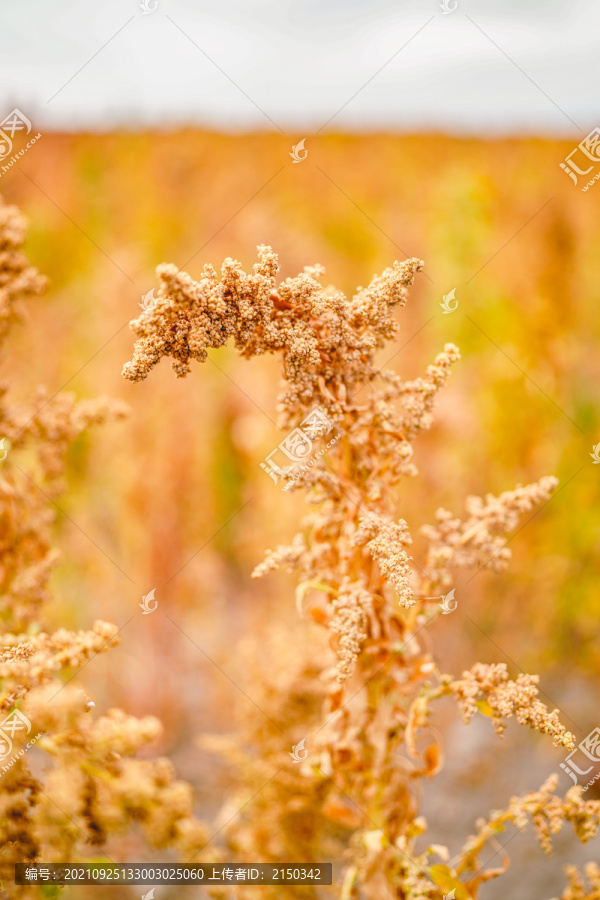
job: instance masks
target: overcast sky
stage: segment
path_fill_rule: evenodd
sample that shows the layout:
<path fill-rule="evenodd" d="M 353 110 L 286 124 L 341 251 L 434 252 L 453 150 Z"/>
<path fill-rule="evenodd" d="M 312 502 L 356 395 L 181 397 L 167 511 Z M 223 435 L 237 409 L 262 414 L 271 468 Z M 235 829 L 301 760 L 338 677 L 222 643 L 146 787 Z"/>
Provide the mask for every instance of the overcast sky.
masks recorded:
<path fill-rule="evenodd" d="M 102 129 L 190 123 L 233 130 L 275 128 L 292 134 L 330 129 L 387 129 L 406 131 L 424 128 L 476 134 L 525 133 L 586 135 L 599 121 L 600 0 L 392 0 L 152 0 L 0 0 L 0 119 L 18 106 L 37 128 Z M 158 8 L 144 15 L 139 2 Z M 445 14 L 439 4 L 457 8 Z"/>

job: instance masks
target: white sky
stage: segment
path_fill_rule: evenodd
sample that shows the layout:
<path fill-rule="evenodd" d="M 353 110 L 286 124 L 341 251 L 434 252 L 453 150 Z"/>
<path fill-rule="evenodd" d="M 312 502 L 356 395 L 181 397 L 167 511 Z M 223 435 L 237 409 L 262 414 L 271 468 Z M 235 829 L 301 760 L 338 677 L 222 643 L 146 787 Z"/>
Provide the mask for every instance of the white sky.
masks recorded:
<path fill-rule="evenodd" d="M 484 135 L 514 132 L 585 135 L 600 122 L 599 96 L 600 0 L 446 0 L 456 11 L 443 15 L 439 0 L 195 0 L 158 0 L 157 10 L 144 16 L 137 0 L 0 0 L 0 119 L 17 105 L 38 128 L 86 129 L 191 123 L 233 130 L 276 127 L 288 133 L 315 133 L 331 120 L 326 128 L 413 130 L 423 128 Z"/>

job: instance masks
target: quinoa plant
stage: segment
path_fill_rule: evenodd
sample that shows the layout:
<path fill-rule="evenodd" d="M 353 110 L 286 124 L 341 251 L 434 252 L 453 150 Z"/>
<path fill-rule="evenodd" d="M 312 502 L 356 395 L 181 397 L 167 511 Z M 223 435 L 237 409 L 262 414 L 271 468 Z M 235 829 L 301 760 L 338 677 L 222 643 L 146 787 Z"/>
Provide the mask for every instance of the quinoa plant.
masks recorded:
<path fill-rule="evenodd" d="M 195 853 L 209 839 L 205 827 L 193 817 L 192 788 L 177 779 L 168 759 L 135 759 L 137 751 L 154 741 L 161 733 L 161 724 L 155 717 L 136 718 L 119 709 L 111 709 L 101 716 L 80 682 L 71 683 L 82 667 L 99 653 L 108 651 L 119 642 L 117 625 L 98 620 L 85 630 L 48 629 L 45 609 L 52 599 L 49 581 L 60 555 L 52 545 L 51 529 L 56 515 L 56 501 L 65 488 L 67 468 L 65 456 L 71 442 L 90 427 L 124 415 L 123 406 L 108 398 L 80 401 L 66 392 L 50 396 L 42 389 L 22 402 L 9 401 L 9 385 L 0 385 L 0 431 L 2 452 L 0 468 L 0 897 L 47 897 L 58 888 L 38 886 L 15 887 L 14 863 L 78 862 L 92 858 L 108 860 L 104 849 L 109 837 L 139 829 L 148 846 L 156 848 L 176 847 L 184 859 Z M 0 202 L 0 341 L 4 345 L 25 304 L 44 291 L 45 279 L 30 265 L 23 251 L 24 222 L 17 209 Z"/>
<path fill-rule="evenodd" d="M 443 765 L 443 747 L 429 725 L 431 705 L 442 696 L 454 697 L 467 724 L 476 713 L 489 717 L 500 736 L 509 718 L 550 737 L 557 747 L 574 748 L 573 737 L 538 697 L 538 676 L 523 674 L 512 680 L 504 664 L 477 663 L 457 677 L 440 672 L 424 629 L 442 610 L 439 602 L 461 568 L 504 569 L 511 555 L 505 537 L 534 505 L 548 500 L 557 483 L 551 476 L 496 496 L 468 497 L 463 517 L 439 508 L 434 524 L 421 526 L 429 548 L 422 559 L 414 558 L 409 524 L 399 515 L 398 485 L 416 474 L 412 443 L 431 425 L 434 402 L 460 352 L 448 343 L 422 376 L 408 381 L 376 363 L 376 356 L 399 332 L 394 310 L 406 304 L 407 290 L 424 264 L 418 259 L 396 262 L 350 298 L 321 284 L 322 267 L 308 267 L 296 277 L 277 281 L 278 258 L 269 246 L 258 247 L 258 261 L 249 275 L 230 257 L 223 263 L 220 280 L 210 264 L 197 281 L 172 265 L 159 265 L 155 307 L 131 323 L 137 338 L 132 359 L 122 372 L 130 381 L 142 381 L 163 357 L 170 357 L 177 377 L 188 375 L 191 361 L 205 362 L 208 351 L 232 343 L 243 357 L 280 354 L 283 380 L 277 404 L 282 428 L 293 430 L 315 410 L 342 433 L 338 441 L 290 481 L 289 490 L 304 492 L 312 510 L 291 542 L 271 550 L 253 573 L 256 579 L 281 566 L 296 571 L 298 611 L 328 631 L 328 643 L 272 629 L 260 638 L 269 653 L 269 674 L 253 678 L 251 689 L 263 712 L 245 718 L 237 735 L 211 743 L 239 767 L 238 787 L 215 824 L 225 842 L 219 850 L 211 841 L 210 859 L 281 862 L 344 859 L 343 874 L 332 889 L 332 896 L 378 900 L 441 900 L 447 894 L 460 900 L 479 897 L 483 884 L 506 871 L 505 853 L 494 864 L 482 864 L 480 856 L 509 822 L 520 828 L 531 822 L 543 851 L 551 853 L 553 836 L 568 822 L 583 843 L 597 834 L 600 802 L 583 800 L 579 786 L 559 797 L 554 774 L 535 792 L 510 799 L 505 808 L 480 821 L 453 858 L 445 846 L 426 843 L 427 824 L 419 810 L 420 782 L 436 775 Z M 600 869 L 592 862 L 585 868 L 590 887 L 572 866 L 562 900 L 591 900 L 600 896 Z M 255 896 L 253 887 L 215 888 L 216 896 Z M 290 742 L 301 742 L 307 753 L 300 765 L 290 761 Z M 318 888 L 290 888 L 294 896 L 322 896 Z M 271 896 L 284 896 L 285 888 L 277 887 Z"/>

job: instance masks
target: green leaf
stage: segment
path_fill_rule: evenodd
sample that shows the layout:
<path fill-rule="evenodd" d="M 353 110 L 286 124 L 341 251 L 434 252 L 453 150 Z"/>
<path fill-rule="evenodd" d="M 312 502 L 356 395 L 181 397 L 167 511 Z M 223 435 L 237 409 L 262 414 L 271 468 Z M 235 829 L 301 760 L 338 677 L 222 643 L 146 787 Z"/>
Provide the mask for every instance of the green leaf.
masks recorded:
<path fill-rule="evenodd" d="M 428 874 L 432 881 L 446 893 L 454 890 L 454 900 L 472 900 L 471 895 L 467 890 L 464 884 L 459 881 L 448 866 L 440 864 L 436 864 L 428 868 Z"/>
<path fill-rule="evenodd" d="M 487 699 L 481 699 L 476 702 L 477 709 L 484 715 L 489 717 L 493 717 L 494 711 Z"/>

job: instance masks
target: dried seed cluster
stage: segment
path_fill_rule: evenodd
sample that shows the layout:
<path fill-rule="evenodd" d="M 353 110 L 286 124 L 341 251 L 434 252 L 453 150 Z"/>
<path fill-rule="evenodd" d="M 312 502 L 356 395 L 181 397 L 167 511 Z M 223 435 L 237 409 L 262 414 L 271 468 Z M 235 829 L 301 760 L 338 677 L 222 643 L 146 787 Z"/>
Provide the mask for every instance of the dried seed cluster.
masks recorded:
<path fill-rule="evenodd" d="M 488 665 L 476 662 L 471 669 L 463 672 L 462 678 L 449 683 L 448 690 L 456 697 L 463 716 L 463 720 L 468 724 L 478 710 L 478 703 L 483 700 L 487 702 L 497 732 L 502 735 L 505 729 L 504 720 L 514 716 L 520 724 L 526 725 L 553 738 L 555 746 L 564 746 L 570 749 L 574 748 L 574 737 L 560 722 L 558 716 L 559 710 L 550 711 L 538 698 L 538 690 L 539 676 L 520 673 L 514 681 L 509 678 L 506 663 Z"/>

